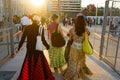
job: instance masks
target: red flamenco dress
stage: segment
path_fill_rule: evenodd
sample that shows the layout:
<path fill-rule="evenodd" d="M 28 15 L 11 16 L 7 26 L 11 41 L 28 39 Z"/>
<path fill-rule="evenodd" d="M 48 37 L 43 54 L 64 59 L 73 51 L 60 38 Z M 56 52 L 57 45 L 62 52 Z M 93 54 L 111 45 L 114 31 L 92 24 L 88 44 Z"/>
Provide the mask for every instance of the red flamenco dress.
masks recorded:
<path fill-rule="evenodd" d="M 17 80 L 55 80 L 55 79 L 52 74 L 49 67 L 48 63 L 43 53 L 43 51 L 35 51 L 34 53 L 30 53 L 26 55 L 22 68 L 21 72 Z"/>
<path fill-rule="evenodd" d="M 39 32 L 38 29 L 39 31 L 39 25 L 38 27 L 37 23 L 33 23 L 32 25 L 26 27 L 24 31 L 23 32 L 23 36 L 22 34 L 21 40 L 18 47 L 18 51 L 19 51 L 25 40 L 27 37 L 27 43 L 26 48 L 27 46 L 27 51 L 25 59 L 23 63 L 23 64 L 20 75 L 19 76 L 17 79 L 18 80 L 55 80 L 55 79 L 52 74 L 52 72 L 51 72 L 47 61 L 43 53 L 43 51 L 38 51 L 35 49 L 36 43 L 36 38 Z M 44 38 L 44 30 L 43 28 L 42 34 L 43 44 L 47 43 L 46 42 Z"/>

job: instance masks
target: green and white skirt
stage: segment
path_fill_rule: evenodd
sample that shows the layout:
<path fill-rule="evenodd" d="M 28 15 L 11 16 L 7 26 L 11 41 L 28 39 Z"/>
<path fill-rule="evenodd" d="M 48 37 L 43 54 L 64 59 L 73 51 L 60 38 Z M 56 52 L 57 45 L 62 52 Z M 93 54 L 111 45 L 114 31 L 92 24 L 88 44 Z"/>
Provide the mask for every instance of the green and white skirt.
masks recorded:
<path fill-rule="evenodd" d="M 50 49 L 47 51 L 49 52 L 50 64 L 51 67 L 59 68 L 65 65 L 66 61 L 65 63 L 64 52 L 64 48 L 62 47 L 53 47 L 50 42 Z"/>

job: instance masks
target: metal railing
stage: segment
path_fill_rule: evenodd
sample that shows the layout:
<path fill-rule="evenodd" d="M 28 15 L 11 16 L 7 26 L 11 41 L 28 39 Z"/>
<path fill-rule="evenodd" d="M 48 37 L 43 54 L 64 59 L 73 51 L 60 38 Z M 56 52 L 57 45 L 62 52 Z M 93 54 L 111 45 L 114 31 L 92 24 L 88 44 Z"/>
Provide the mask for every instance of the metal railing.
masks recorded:
<path fill-rule="evenodd" d="M 118 1 L 116 2 L 115 0 L 110 2 L 112 2 L 112 8 L 110 10 L 110 15 L 107 14 L 109 13 L 104 13 L 104 20 L 103 27 L 102 25 L 100 29 L 100 27 L 95 27 L 95 29 L 93 29 L 93 33 L 94 32 L 92 37 L 91 38 L 92 42 L 93 41 L 94 52 L 98 55 L 99 55 L 101 60 L 105 61 L 109 65 L 119 74 L 120 74 L 120 64 L 119 66 L 120 60 L 120 30 L 117 29 L 116 30 L 114 25 L 114 29 L 113 31 L 110 27 L 111 27 L 111 25 L 109 21 L 109 25 L 106 24 L 106 21 L 109 15 L 110 20 L 112 20 L 111 19 L 116 17 L 114 8 L 117 7 L 119 7 L 120 9 L 119 3 L 120 5 L 120 1 Z M 106 4 L 109 9 L 108 3 L 108 1 Z M 107 8 L 104 9 L 108 10 Z M 119 17 L 120 19 L 120 16 L 116 16 Z M 106 12 L 108 12 L 107 10 Z M 120 27 L 119 25 L 118 27 Z"/>
<path fill-rule="evenodd" d="M 0 29 L 0 65 L 2 63 L 14 55 L 14 53 L 18 45 L 19 39 L 20 41 L 21 32 L 20 30 L 19 32 L 17 27 L 11 27 L 13 28 Z M 10 32 L 11 30 L 13 34 L 11 35 L 10 36 Z M 12 36 L 13 39 L 11 39 Z M 13 42 L 13 44 L 10 43 Z M 11 41 L 12 40 L 14 41 Z M 14 48 L 11 48 L 12 47 Z"/>

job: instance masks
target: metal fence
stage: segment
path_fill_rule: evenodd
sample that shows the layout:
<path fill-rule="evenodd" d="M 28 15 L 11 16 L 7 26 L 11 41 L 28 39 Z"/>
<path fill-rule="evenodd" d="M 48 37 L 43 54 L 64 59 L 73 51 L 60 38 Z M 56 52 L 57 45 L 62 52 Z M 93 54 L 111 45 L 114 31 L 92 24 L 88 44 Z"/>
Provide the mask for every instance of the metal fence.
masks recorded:
<path fill-rule="evenodd" d="M 13 56 L 11 55 L 14 55 L 14 53 L 18 45 L 19 39 L 20 39 L 21 31 L 18 31 L 17 27 L 11 27 L 13 28 L 0 29 L 0 63 L 2 63 L 9 58 Z M 13 34 L 12 35 L 10 34 L 11 32 L 11 30 Z M 13 39 L 11 39 L 12 37 Z M 12 41 L 10 40 L 14 40 Z M 13 42 L 13 44 L 11 43 Z"/>
<path fill-rule="evenodd" d="M 120 18 L 119 14 L 120 16 L 120 11 L 119 12 L 117 8 L 119 8 L 120 9 L 120 2 L 119 0 L 115 1 L 117 0 L 110 0 L 112 1 L 107 1 L 106 4 L 104 15 L 104 21 L 102 26 L 101 27 L 103 28 L 97 27 L 96 26 L 93 30 L 94 34 L 93 32 L 93 36 L 91 36 L 92 44 L 93 42 L 94 52 L 98 55 L 99 55 L 101 59 L 109 64 L 114 70 L 120 74 L 120 64 L 119 66 L 120 60 Z M 110 14 L 106 13 L 109 12 L 110 12 Z M 115 14 L 118 13 L 117 15 Z"/>
<path fill-rule="evenodd" d="M 104 52 L 103 56 L 105 60 L 110 64 L 108 65 L 112 65 L 110 66 L 120 74 L 120 64 L 119 66 L 120 60 L 120 43 L 119 45 L 120 39 L 120 16 L 117 16 L 119 15 L 120 15 L 120 11 L 115 8 L 119 8 L 120 10 L 120 4 L 119 6 L 120 2 L 120 1 L 116 0 L 112 1 L 108 1 L 112 3 L 111 6 L 112 6 L 110 10 L 110 16 L 109 29 L 107 30 L 106 28 L 105 37 L 106 35 L 105 40 L 104 47 L 105 45 L 103 52 Z M 119 14 L 117 15 L 116 15 L 117 12 Z"/>

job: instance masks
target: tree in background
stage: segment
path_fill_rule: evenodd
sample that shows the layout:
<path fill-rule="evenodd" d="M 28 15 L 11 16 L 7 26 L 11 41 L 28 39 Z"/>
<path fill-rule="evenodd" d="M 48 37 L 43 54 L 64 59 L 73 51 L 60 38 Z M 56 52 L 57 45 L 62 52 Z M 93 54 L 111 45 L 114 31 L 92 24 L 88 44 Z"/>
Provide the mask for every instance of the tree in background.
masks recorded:
<path fill-rule="evenodd" d="M 87 6 L 87 7 L 83 9 L 83 14 L 87 16 L 95 16 L 96 14 L 96 9 L 97 11 L 97 16 L 103 16 L 104 12 L 104 7 L 98 7 L 97 10 L 94 4 L 90 4 L 88 5 Z M 113 7 L 112 11 L 112 15 L 116 16 L 120 16 L 120 8 L 116 7 Z M 108 10 L 108 15 L 110 16 L 111 11 L 111 7 L 109 7 Z"/>
<path fill-rule="evenodd" d="M 97 10 L 97 16 L 103 16 L 104 11 L 104 7 L 99 7 Z"/>
<path fill-rule="evenodd" d="M 83 11 L 83 13 L 87 16 L 95 16 L 96 12 L 96 8 L 94 4 L 91 4 L 87 5 L 87 6 Z"/>

